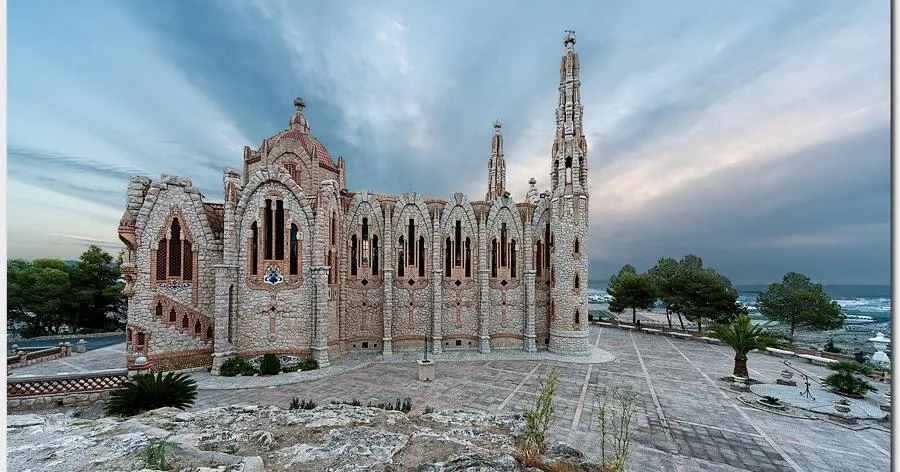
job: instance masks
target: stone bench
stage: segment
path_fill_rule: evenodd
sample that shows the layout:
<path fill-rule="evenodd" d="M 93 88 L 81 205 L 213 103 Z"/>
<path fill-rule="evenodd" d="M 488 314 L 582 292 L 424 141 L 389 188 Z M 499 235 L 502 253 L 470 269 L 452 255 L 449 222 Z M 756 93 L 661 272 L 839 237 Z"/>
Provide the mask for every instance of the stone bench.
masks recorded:
<path fill-rule="evenodd" d="M 595 324 L 600 326 L 603 327 L 612 327 L 612 324 L 613 323 L 600 321 L 601 322 L 596 322 Z"/>
<path fill-rule="evenodd" d="M 652 334 L 659 334 L 663 332 L 659 329 L 649 328 L 645 328 L 641 330 L 643 331 Z"/>
<path fill-rule="evenodd" d="M 635 328 L 635 326 L 631 325 L 621 324 L 617 326 L 621 329 L 634 330 Z"/>
<path fill-rule="evenodd" d="M 764 350 L 771 354 L 780 357 L 793 357 L 797 355 L 795 352 L 786 350 L 768 347 Z"/>
<path fill-rule="evenodd" d="M 722 341 L 717 338 L 711 337 L 701 337 L 700 339 L 707 343 L 716 344 L 722 344 Z"/>
<path fill-rule="evenodd" d="M 689 339 L 695 337 L 688 333 L 674 332 L 670 332 L 668 333 L 670 336 L 674 336 L 679 337 L 685 339 Z"/>
<path fill-rule="evenodd" d="M 829 364 L 838 362 L 837 360 L 806 354 L 801 354 L 797 356 L 804 359 L 805 359 L 812 364 L 826 366 Z"/>

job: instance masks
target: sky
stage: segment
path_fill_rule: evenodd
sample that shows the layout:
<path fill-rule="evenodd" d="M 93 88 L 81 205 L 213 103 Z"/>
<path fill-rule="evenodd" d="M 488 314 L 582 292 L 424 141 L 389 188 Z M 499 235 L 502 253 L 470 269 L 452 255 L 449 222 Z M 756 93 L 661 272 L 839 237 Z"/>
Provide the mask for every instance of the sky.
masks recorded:
<path fill-rule="evenodd" d="M 644 271 L 661 258 L 695 254 L 737 284 L 772 283 L 793 270 L 826 284 L 889 284 L 890 276 L 890 2 L 876 0 L 795 2 L 762 0 L 604 1 L 533 2 L 464 0 L 455 2 L 375 1 L 298 2 L 253 0 L 51 1 L 8 3 L 7 257 L 74 259 L 92 243 L 118 255 L 117 225 L 124 210 L 126 185 L 131 175 L 188 175 L 209 201 L 222 201 L 222 169 L 241 166 L 243 146 L 255 147 L 288 126 L 296 96 L 303 97 L 312 132 L 334 156 L 346 157 L 349 189 L 398 194 L 414 190 L 444 200 L 461 191 L 474 200 L 484 198 L 494 119 L 503 123 L 508 190 L 521 201 L 533 176 L 540 190 L 548 189 L 562 41 L 566 29 L 576 31 L 590 174 L 590 280 L 606 279 L 628 263 Z"/>

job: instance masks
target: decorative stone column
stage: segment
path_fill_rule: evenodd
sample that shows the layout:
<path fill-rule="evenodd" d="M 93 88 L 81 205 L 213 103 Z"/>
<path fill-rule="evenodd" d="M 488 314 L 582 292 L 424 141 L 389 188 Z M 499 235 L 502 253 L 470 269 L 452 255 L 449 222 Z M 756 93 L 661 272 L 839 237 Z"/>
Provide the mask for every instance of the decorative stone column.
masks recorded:
<path fill-rule="evenodd" d="M 318 363 L 320 367 L 329 367 L 329 361 L 327 339 L 327 313 L 329 289 L 328 284 L 329 266 L 318 266 L 311 269 L 314 287 L 314 318 L 315 328 L 312 349 L 312 356 Z"/>
<path fill-rule="evenodd" d="M 524 352 L 536 352 L 535 313 L 535 288 L 536 270 L 532 269 L 524 270 L 525 286 L 525 315 Z"/>
<path fill-rule="evenodd" d="M 442 286 L 440 282 L 442 277 L 442 269 L 433 267 L 431 284 L 432 288 L 432 352 L 435 354 L 442 354 Z"/>
<path fill-rule="evenodd" d="M 385 239 L 382 251 L 383 255 L 382 260 L 384 261 L 382 270 L 383 280 L 383 336 L 382 340 L 383 352 L 383 356 L 392 356 L 392 332 L 393 310 L 394 272 L 395 262 L 394 264 L 395 244 L 393 233 L 393 221 L 392 217 L 393 207 L 393 202 L 383 202 L 384 226 L 384 231 Z"/>
<path fill-rule="evenodd" d="M 479 313 L 478 317 L 479 321 L 479 352 L 484 353 L 490 353 L 489 319 L 490 313 L 490 300 L 488 279 L 489 273 L 489 269 L 479 269 L 478 273 L 479 283 Z"/>
<path fill-rule="evenodd" d="M 222 264 L 213 265 L 215 276 L 215 292 L 213 312 L 214 342 L 214 350 L 211 371 L 212 375 L 220 375 L 220 369 L 225 360 L 235 357 L 237 352 L 233 344 L 231 329 L 234 322 L 234 313 L 229 312 L 229 295 L 231 291 L 231 311 L 237 306 L 233 287 L 236 286 L 237 266 Z"/>

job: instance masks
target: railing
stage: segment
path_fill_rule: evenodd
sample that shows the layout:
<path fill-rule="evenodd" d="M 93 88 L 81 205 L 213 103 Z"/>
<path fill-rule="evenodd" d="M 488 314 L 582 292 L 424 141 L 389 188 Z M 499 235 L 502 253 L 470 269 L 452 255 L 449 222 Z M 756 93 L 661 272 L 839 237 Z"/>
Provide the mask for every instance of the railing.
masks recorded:
<path fill-rule="evenodd" d="M 7 394 L 8 398 L 95 392 L 114 390 L 122 387 L 128 378 L 126 369 L 107 370 L 91 372 L 80 374 L 64 374 L 45 376 L 26 376 L 7 378 Z"/>
<path fill-rule="evenodd" d="M 11 368 L 24 366 L 42 362 L 59 358 L 69 355 L 69 346 L 57 346 L 59 347 L 43 348 L 40 350 L 28 352 L 22 352 L 22 354 L 7 357 L 7 366 Z"/>

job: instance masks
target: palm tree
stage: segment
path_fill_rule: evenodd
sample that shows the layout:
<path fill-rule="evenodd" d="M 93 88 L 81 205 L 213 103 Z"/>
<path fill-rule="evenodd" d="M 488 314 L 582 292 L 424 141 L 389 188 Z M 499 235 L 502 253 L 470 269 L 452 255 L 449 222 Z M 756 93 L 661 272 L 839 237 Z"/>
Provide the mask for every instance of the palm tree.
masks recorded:
<path fill-rule="evenodd" d="M 749 378 L 747 363 L 747 353 L 755 349 L 764 349 L 768 347 L 786 347 L 789 343 L 786 337 L 779 333 L 752 324 L 750 315 L 741 315 L 728 324 L 715 324 L 710 329 L 710 334 L 735 350 L 733 376 Z"/>

